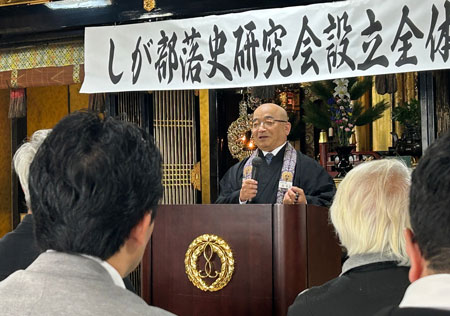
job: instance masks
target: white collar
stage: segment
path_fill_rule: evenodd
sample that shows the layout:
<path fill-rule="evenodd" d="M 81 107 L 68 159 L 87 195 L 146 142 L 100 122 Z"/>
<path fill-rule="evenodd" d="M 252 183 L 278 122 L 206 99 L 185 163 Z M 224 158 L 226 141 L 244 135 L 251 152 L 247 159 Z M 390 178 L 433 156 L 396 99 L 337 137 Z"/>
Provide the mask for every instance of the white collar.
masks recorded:
<path fill-rule="evenodd" d="M 125 289 L 125 285 L 122 278 L 117 270 L 110 264 L 106 261 L 101 260 L 100 258 L 88 255 L 82 254 L 80 255 L 95 261 L 101 265 L 108 272 L 112 279 L 115 285 L 124 289 Z"/>
<path fill-rule="evenodd" d="M 399 306 L 401 308 L 411 307 L 416 308 L 432 308 L 450 311 L 450 302 L 449 298 L 450 288 L 450 274 L 434 274 L 421 278 L 410 284 L 406 291 L 404 296 Z"/>
<path fill-rule="evenodd" d="M 376 263 L 391 261 L 396 261 L 400 263 L 401 259 L 393 256 L 380 253 L 367 253 L 365 254 L 356 254 L 349 257 L 344 263 L 342 267 L 342 271 L 340 275 L 344 274 L 350 270 L 361 266 Z M 397 264 L 400 266 L 402 265 Z"/>
<path fill-rule="evenodd" d="M 286 142 L 280 146 L 269 152 L 261 150 L 264 156 L 266 156 L 266 154 L 271 153 L 275 156 L 276 156 L 281 149 L 285 146 L 287 142 Z"/>
<path fill-rule="evenodd" d="M 122 278 L 117 270 L 111 265 L 107 262 L 102 260 L 99 258 L 92 256 L 83 254 L 79 254 L 79 255 L 97 262 L 98 263 L 106 270 L 111 277 L 115 285 L 125 289 L 125 285 Z M 50 249 L 49 249 L 45 252 L 57 252 L 57 251 Z"/>

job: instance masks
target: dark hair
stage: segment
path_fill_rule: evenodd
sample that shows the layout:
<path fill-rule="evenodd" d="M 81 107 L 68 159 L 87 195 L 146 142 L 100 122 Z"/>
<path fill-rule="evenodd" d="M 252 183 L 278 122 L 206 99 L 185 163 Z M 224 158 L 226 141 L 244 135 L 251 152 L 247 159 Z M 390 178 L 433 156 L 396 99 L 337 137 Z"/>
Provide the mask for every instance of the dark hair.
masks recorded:
<path fill-rule="evenodd" d="M 106 260 L 118 251 L 128 237 L 133 227 L 151 210 L 154 219 L 157 203 L 162 196 L 161 171 L 161 156 L 151 137 L 135 125 L 108 117 L 104 119 L 91 112 L 84 111 L 74 113 L 62 119 L 56 126 L 40 147 L 30 167 L 30 185 L 31 207 L 35 221 L 35 232 L 38 244 L 44 250 L 51 249 L 62 252 L 87 254 Z"/>
<path fill-rule="evenodd" d="M 410 197 L 410 206 L 411 226 L 414 233 L 414 237 L 418 244 L 423 256 L 429 263 L 429 268 L 436 272 L 450 271 L 450 133 L 448 133 L 436 141 L 429 147 L 424 156 L 420 159 L 419 163 L 412 176 L 412 183 Z"/>

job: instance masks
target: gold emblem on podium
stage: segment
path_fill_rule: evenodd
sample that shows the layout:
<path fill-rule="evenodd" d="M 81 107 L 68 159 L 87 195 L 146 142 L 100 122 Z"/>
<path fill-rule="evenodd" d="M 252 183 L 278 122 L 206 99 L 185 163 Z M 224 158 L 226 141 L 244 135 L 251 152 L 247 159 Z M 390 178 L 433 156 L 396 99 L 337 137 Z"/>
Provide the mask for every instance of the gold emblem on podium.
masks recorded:
<path fill-rule="evenodd" d="M 205 234 L 196 238 L 189 246 L 185 256 L 185 271 L 190 281 L 198 288 L 204 291 L 210 291 L 212 292 L 220 290 L 228 284 L 234 272 L 234 260 L 232 252 L 228 244 L 221 238 L 215 235 Z M 219 260 L 220 258 L 220 267 L 217 271 L 215 263 L 216 255 Z"/>

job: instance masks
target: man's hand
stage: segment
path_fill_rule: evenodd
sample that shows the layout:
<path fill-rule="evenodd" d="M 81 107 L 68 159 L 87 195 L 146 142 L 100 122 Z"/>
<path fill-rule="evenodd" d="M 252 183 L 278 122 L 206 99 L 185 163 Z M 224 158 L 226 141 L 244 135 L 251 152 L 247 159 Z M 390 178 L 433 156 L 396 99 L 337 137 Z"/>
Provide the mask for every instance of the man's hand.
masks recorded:
<path fill-rule="evenodd" d="M 292 186 L 285 194 L 283 201 L 283 204 L 307 204 L 306 196 L 305 195 L 303 190 L 302 189 L 295 186 Z"/>
<path fill-rule="evenodd" d="M 243 180 L 239 198 L 241 202 L 245 202 L 248 201 L 256 196 L 257 192 L 257 186 L 258 182 L 256 180 L 250 179 L 245 179 L 247 180 Z"/>

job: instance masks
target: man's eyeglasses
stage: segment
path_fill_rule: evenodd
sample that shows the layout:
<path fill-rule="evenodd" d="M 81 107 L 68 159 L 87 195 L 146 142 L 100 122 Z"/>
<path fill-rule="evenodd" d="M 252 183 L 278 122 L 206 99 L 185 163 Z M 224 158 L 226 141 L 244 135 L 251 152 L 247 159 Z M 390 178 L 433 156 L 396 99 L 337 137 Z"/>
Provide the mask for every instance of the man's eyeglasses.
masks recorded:
<path fill-rule="evenodd" d="M 284 120 L 280 120 L 271 118 L 267 118 L 262 121 L 256 120 L 253 121 L 251 125 L 252 129 L 256 129 L 262 125 L 263 127 L 268 128 L 272 127 L 277 122 L 287 123 L 289 121 Z"/>

